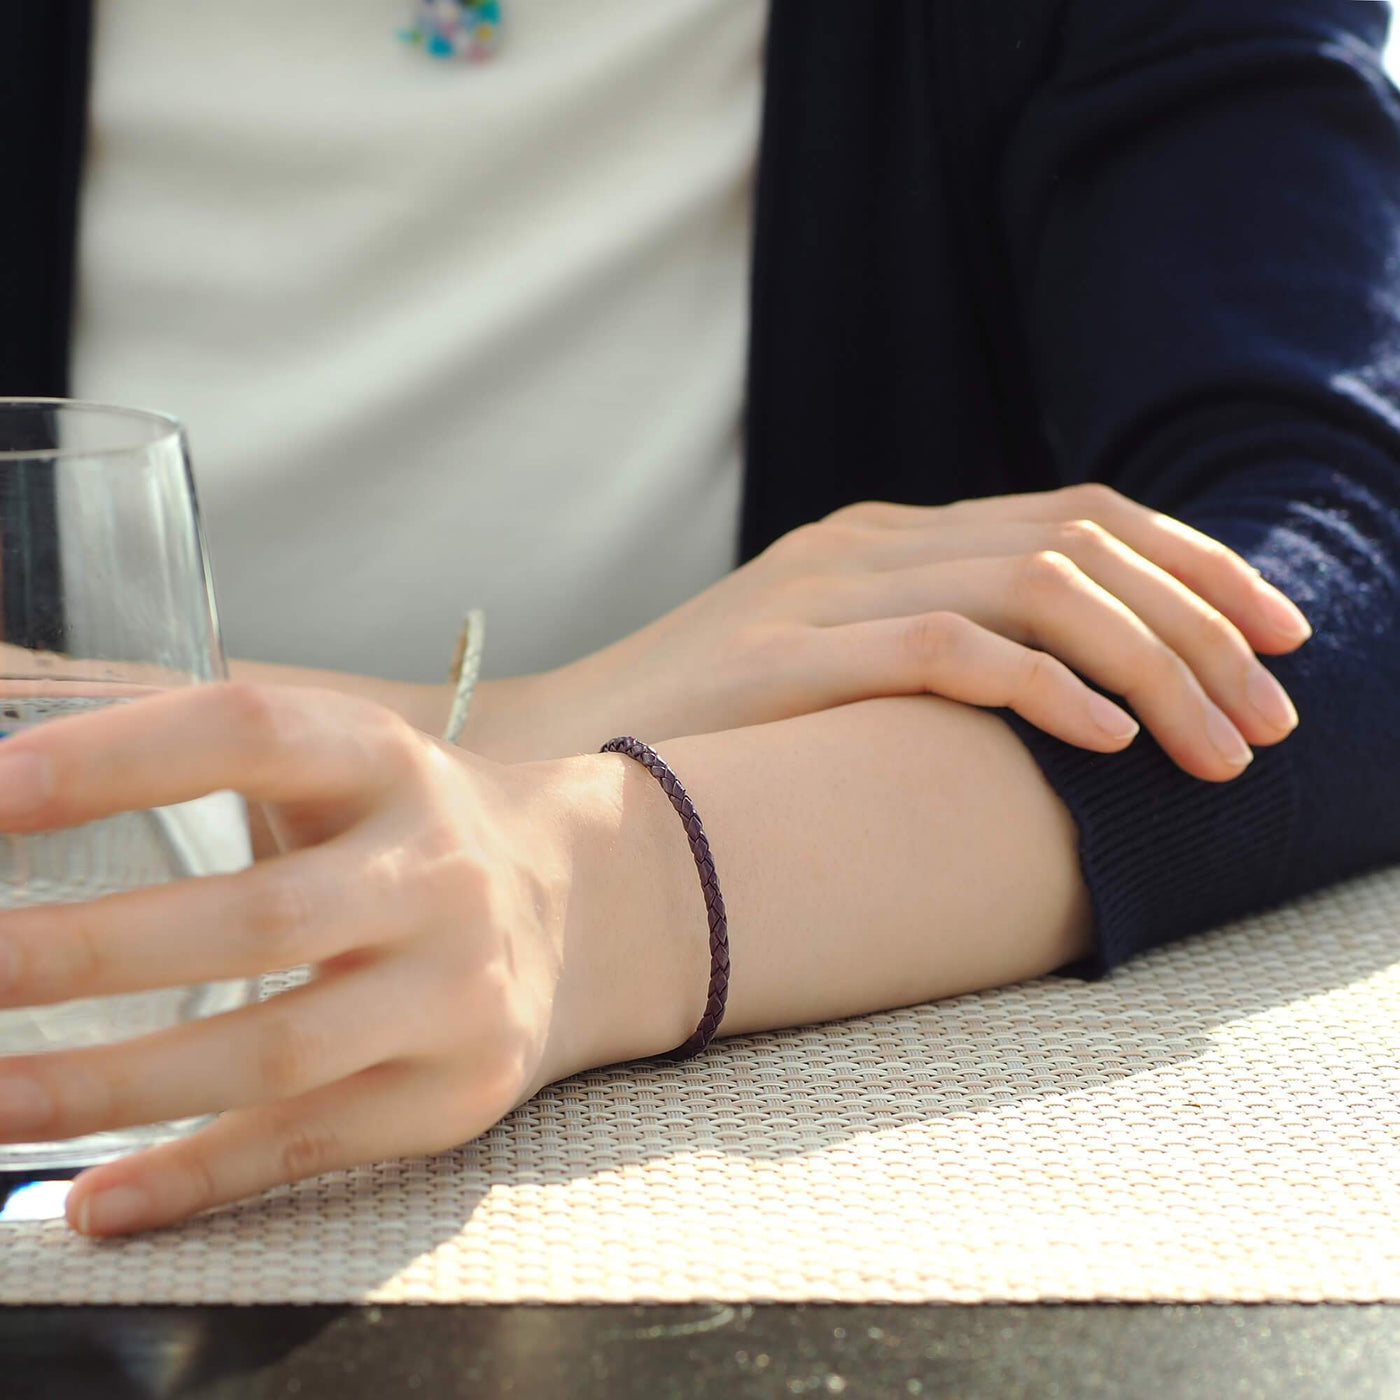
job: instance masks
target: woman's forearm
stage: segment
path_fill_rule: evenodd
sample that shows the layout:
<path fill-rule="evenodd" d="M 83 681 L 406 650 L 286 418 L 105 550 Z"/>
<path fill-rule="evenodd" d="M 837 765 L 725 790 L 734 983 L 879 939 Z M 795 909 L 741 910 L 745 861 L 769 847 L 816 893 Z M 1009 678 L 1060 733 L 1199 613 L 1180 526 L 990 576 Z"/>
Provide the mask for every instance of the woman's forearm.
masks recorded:
<path fill-rule="evenodd" d="M 460 745 L 498 762 L 511 763 L 578 752 L 586 725 L 576 719 L 561 686 L 550 684 L 556 672 L 477 682 Z M 404 682 L 373 676 L 233 658 L 228 664 L 231 678 L 250 682 L 321 688 L 369 699 L 390 708 L 424 733 L 441 734 L 447 722 L 453 696 L 452 684 Z"/>
<path fill-rule="evenodd" d="M 733 973 L 722 1034 L 730 1035 L 908 1005 L 1043 975 L 1088 951 L 1090 916 L 1073 820 L 1020 740 L 1000 716 L 934 695 L 864 701 L 769 724 L 669 740 L 655 744 L 683 781 L 707 827 L 728 910 Z M 708 974 L 708 932 L 693 859 L 680 823 L 658 784 L 638 763 L 618 755 L 588 755 L 521 764 L 543 796 L 539 820 L 567 822 L 575 858 L 560 1033 L 568 1043 L 550 1055 L 551 1079 L 590 1066 L 660 1053 L 688 1037 L 703 1006 Z M 440 731 L 450 702 L 450 688 L 237 660 L 229 668 L 236 679 L 321 687 L 377 699 L 428 733 Z M 526 697 L 503 680 L 479 687 L 472 709 L 481 736 Z"/>
<path fill-rule="evenodd" d="M 231 679 L 253 683 L 288 685 L 326 689 L 370 699 L 400 714 L 417 728 L 428 733 L 440 733 L 446 722 L 451 701 L 451 687 L 445 683 L 436 685 L 397 681 L 378 677 L 257 661 L 230 659 L 228 665 Z"/>
<path fill-rule="evenodd" d="M 728 910 L 732 973 L 722 1034 L 733 1035 L 913 1004 L 1041 976 L 1089 951 L 1089 897 L 1078 866 L 1076 825 L 1022 743 L 998 715 L 936 696 L 877 699 L 762 726 L 672 740 L 656 746 L 689 791 L 707 829 Z M 653 776 L 631 759 L 609 754 L 536 766 L 579 826 L 561 1011 L 573 1043 L 552 1057 L 557 1073 L 664 1052 L 688 1037 L 703 1008 L 709 963 L 706 919 L 692 856 L 680 822 Z"/>
<path fill-rule="evenodd" d="M 237 659 L 228 662 L 231 679 L 253 682 L 322 688 L 370 699 L 391 709 L 425 733 L 439 735 L 446 725 L 452 700 L 452 686 L 447 683 L 416 683 L 343 672 Z M 536 677 L 526 676 L 478 682 L 461 741 L 462 746 L 504 763 L 533 758 L 557 751 L 548 734 L 541 734 L 528 721 L 536 703 L 528 693 Z"/>

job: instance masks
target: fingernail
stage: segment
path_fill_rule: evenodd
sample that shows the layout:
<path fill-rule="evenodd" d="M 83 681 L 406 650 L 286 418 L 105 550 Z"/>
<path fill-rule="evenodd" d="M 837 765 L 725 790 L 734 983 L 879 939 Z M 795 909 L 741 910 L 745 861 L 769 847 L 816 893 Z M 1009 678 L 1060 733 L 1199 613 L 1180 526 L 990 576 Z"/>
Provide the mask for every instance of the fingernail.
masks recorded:
<path fill-rule="evenodd" d="M 151 1214 L 151 1203 L 145 1191 L 129 1185 L 121 1185 L 93 1194 L 81 1202 L 78 1213 L 78 1227 L 82 1233 L 109 1233 L 131 1228 Z"/>
<path fill-rule="evenodd" d="M 1243 766 L 1252 761 L 1253 754 L 1243 738 L 1228 718 L 1217 707 L 1209 706 L 1206 712 L 1206 730 L 1210 741 L 1224 759 L 1233 766 Z"/>
<path fill-rule="evenodd" d="M 1247 682 L 1247 696 L 1252 706 L 1264 721 L 1272 727 L 1292 729 L 1298 724 L 1298 716 L 1290 698 L 1274 676 L 1263 667 L 1253 666 L 1250 671 Z"/>
<path fill-rule="evenodd" d="M 41 807 L 52 794 L 53 781 L 51 764 L 47 758 L 38 754 L 0 755 L 0 819 L 25 815 Z"/>
<path fill-rule="evenodd" d="M 40 1128 L 51 1118 L 53 1108 L 51 1098 L 36 1081 L 19 1075 L 8 1075 L 0 1079 L 0 1137 L 12 1138 L 16 1134 Z"/>
<path fill-rule="evenodd" d="M 1255 590 L 1260 609 L 1272 627 L 1288 638 L 1296 640 L 1305 640 L 1312 635 L 1312 629 L 1304 615 L 1289 599 L 1261 577 L 1256 581 Z"/>
<path fill-rule="evenodd" d="M 1110 738 L 1116 741 L 1136 735 L 1140 727 L 1137 722 L 1128 717 L 1121 709 L 1102 695 L 1091 691 L 1089 695 L 1088 706 L 1090 715 L 1095 724 Z"/>

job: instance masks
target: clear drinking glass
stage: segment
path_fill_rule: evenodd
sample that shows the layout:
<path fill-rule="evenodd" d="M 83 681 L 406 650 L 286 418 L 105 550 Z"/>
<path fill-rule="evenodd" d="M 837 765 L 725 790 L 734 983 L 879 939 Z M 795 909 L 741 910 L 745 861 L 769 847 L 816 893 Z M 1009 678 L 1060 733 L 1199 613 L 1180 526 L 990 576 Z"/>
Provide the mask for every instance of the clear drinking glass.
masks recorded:
<path fill-rule="evenodd" d="M 163 415 L 62 399 L 0 399 L 0 734 L 182 685 L 212 682 L 226 676 L 211 580 L 182 427 Z M 252 860 L 246 808 L 240 796 L 227 791 L 178 805 L 131 812 L 60 832 L 0 836 L 0 910 L 41 903 L 78 901 L 191 876 L 242 869 Z M 257 978 L 0 1011 L 0 1056 L 113 1043 L 248 1003 L 256 994 Z M 0 1173 L 88 1166 L 191 1131 L 210 1119 L 202 1117 L 43 1143 L 0 1143 Z"/>

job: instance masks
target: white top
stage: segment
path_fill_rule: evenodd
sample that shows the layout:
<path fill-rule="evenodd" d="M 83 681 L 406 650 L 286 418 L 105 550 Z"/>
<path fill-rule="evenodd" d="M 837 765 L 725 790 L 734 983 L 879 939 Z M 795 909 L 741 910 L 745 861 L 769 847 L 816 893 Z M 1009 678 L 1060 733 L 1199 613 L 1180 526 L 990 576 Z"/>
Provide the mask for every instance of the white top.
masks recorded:
<path fill-rule="evenodd" d="M 73 395 L 169 411 L 187 422 L 229 654 L 427 680 L 444 677 L 466 606 L 487 608 L 486 675 L 539 670 L 589 652 L 670 609 L 732 568 L 736 548 L 752 181 L 758 132 L 765 4 L 749 0 L 506 0 L 502 52 L 481 66 L 433 59 L 393 37 L 413 6 L 393 0 L 172 4 L 167 0 L 100 0 L 97 11 L 91 139 L 83 194 Z"/>

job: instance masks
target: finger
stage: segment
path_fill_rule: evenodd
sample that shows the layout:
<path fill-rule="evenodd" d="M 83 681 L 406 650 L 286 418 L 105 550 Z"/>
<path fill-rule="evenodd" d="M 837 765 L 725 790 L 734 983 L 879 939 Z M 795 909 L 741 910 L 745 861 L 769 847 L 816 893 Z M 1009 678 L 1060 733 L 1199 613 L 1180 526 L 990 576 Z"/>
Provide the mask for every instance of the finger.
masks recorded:
<path fill-rule="evenodd" d="M 413 1050 L 423 1032 L 423 1017 L 416 1012 L 398 961 L 385 959 L 297 987 L 263 1002 L 115 1044 L 7 1057 L 0 1064 L 0 1140 L 14 1142 L 63 1139 L 139 1125 L 187 1118 L 293 1097 Z"/>
<path fill-rule="evenodd" d="M 1286 692 L 1258 658 L 1234 622 L 1168 572 L 1092 521 L 1074 521 L 1049 524 L 1002 524 L 925 532 L 943 537 L 929 542 L 930 553 L 962 558 L 1028 555 L 1042 549 L 1056 550 L 1072 560 L 1083 573 L 1121 601 L 1186 662 L 1208 694 L 1253 745 L 1278 743 L 1297 726 L 1298 716 Z M 872 614 L 908 615 L 952 605 L 939 588 L 948 571 L 922 566 L 836 580 L 835 605 Z M 904 543 L 921 537 L 906 531 L 890 537 Z"/>
<path fill-rule="evenodd" d="M 869 567 L 910 567 L 927 547 L 929 559 L 972 556 L 952 553 L 958 534 L 997 524 L 1097 525 L 1175 578 L 1234 622 L 1253 650 L 1275 655 L 1292 651 L 1312 634 L 1306 618 L 1288 596 L 1266 580 L 1255 566 L 1215 538 L 1171 516 L 1135 501 L 1103 483 L 1087 482 L 1056 490 L 969 498 L 933 508 L 883 502 L 864 502 L 840 509 L 827 519 L 869 529 L 860 551 L 871 560 Z M 1034 547 L 1062 549 L 1058 542 Z M 1021 552 L 1018 548 L 994 550 L 998 553 Z M 881 554 L 888 563 L 872 562 Z"/>
<path fill-rule="evenodd" d="M 1139 732 L 1136 720 L 1096 692 L 1054 656 L 1031 649 L 987 629 L 956 612 L 885 618 L 807 631 L 799 654 L 790 656 L 796 705 L 810 710 L 813 690 L 819 691 L 824 708 L 884 695 L 932 693 L 973 705 L 1010 708 L 1041 729 L 1075 745 L 1101 751 L 1119 751 Z"/>
<path fill-rule="evenodd" d="M 78 1177 L 65 1203 L 68 1221 L 74 1228 L 92 1236 L 125 1233 L 173 1223 L 215 1206 L 247 1198 L 275 1186 L 370 1162 L 437 1152 L 473 1138 L 496 1122 L 512 1105 L 460 1083 L 458 1074 L 401 1064 L 382 1064 L 288 1102 L 231 1112 L 192 1135 L 88 1170 Z"/>
<path fill-rule="evenodd" d="M 28 906 L 0 913 L 0 968 L 8 971 L 0 986 L 0 1007 L 39 1006 L 86 998 L 256 976 L 268 971 L 324 961 L 356 948 L 385 942 L 413 924 L 418 901 L 395 861 L 359 834 L 285 856 L 275 857 L 238 873 L 178 881 L 85 901 Z"/>
<path fill-rule="evenodd" d="M 1312 635 L 1306 619 L 1289 597 L 1266 580 L 1257 568 L 1220 541 L 1171 516 L 1137 502 L 1102 483 L 1093 482 L 1041 493 L 991 498 L 985 504 L 990 518 L 1044 521 L 1090 520 L 1103 527 L 1139 554 L 1153 561 L 1227 616 L 1238 626 L 1253 649 L 1275 655 L 1293 650 Z"/>
<path fill-rule="evenodd" d="M 12 832 L 70 826 L 124 811 L 173 804 L 229 788 L 262 801 L 331 800 L 345 804 L 347 816 L 365 810 L 401 772 L 415 732 L 384 708 L 351 697 L 309 689 L 224 683 L 193 686 L 89 713 L 45 722 L 5 739 L 0 746 L 0 824 Z"/>
<path fill-rule="evenodd" d="M 939 609 L 957 613 L 1010 640 L 1054 655 L 1087 679 L 1128 700 L 1136 714 L 1178 764 L 1193 775 L 1219 782 L 1237 775 L 1253 755 L 1228 717 L 1214 704 L 1185 662 L 1121 601 L 1083 573 L 1069 558 L 1049 550 L 1016 557 L 972 559 L 924 567 L 918 598 L 937 599 Z M 892 614 L 901 601 L 893 596 L 883 606 Z M 1242 761 L 1225 758 L 1232 750 Z M 859 585 L 847 580 L 847 591 Z"/>
<path fill-rule="evenodd" d="M 1238 775 L 1254 756 L 1228 716 L 1211 700 L 1187 663 L 1119 599 L 1086 575 L 1068 557 L 1050 550 L 998 561 L 970 561 L 1001 572 L 1001 588 L 983 586 L 968 604 L 969 616 L 996 631 L 1055 654 L 1081 674 L 1128 701 L 1132 709 L 1179 766 L 1196 776 L 1221 782 Z M 970 565 L 956 566 L 966 576 Z"/>

